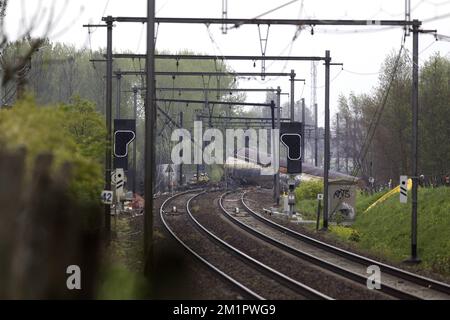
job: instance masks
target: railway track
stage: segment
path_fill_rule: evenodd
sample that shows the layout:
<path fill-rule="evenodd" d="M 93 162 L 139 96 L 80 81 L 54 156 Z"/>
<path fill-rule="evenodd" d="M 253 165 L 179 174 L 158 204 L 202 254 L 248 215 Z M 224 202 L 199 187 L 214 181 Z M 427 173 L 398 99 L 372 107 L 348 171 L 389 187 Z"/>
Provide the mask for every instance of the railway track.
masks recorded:
<path fill-rule="evenodd" d="M 253 209 L 246 201 L 246 192 L 240 192 L 234 202 L 241 213 L 237 215 L 232 213 L 229 206 L 224 205 L 224 198 L 237 193 L 228 192 L 222 195 L 219 202 L 224 213 L 232 222 L 259 238 L 279 248 L 328 270 L 339 274 L 361 284 L 365 284 L 367 280 L 367 267 L 374 265 L 378 266 L 382 272 L 381 290 L 387 294 L 400 299 L 450 299 L 450 285 L 433 280 L 368 258 L 331 245 L 308 236 L 279 224 Z"/>
<path fill-rule="evenodd" d="M 330 297 L 270 267 L 258 260 L 253 258 L 216 236 L 198 221 L 191 212 L 190 205 L 192 200 L 205 194 L 205 190 L 190 190 L 169 198 L 160 206 L 160 217 L 166 229 L 186 250 L 214 273 L 224 280 L 245 298 L 254 299 L 331 299 Z"/>
<path fill-rule="evenodd" d="M 382 293 L 368 290 L 364 287 L 335 273 L 320 268 L 309 262 L 299 258 L 264 241 L 258 238 L 236 226 L 226 218 L 219 204 L 222 192 L 215 192 L 193 199 L 191 205 L 196 219 L 217 236 L 226 241 L 231 245 L 252 257 L 300 282 L 321 292 L 335 299 L 364 299 L 368 300 L 389 299 L 390 297 Z"/>

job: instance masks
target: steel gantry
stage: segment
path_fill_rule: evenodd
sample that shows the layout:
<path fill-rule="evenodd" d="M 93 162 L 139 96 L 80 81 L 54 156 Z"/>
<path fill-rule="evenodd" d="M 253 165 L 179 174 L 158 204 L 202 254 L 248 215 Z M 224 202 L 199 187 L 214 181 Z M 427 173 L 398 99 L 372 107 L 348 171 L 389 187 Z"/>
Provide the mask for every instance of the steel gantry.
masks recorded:
<path fill-rule="evenodd" d="M 413 200 L 412 213 L 412 242 L 411 261 L 417 261 L 416 241 L 417 219 L 417 187 L 418 179 L 417 175 L 418 135 L 417 129 L 418 118 L 418 35 L 422 23 L 417 20 L 410 21 L 398 20 L 332 20 L 310 19 L 268 19 L 192 18 L 177 18 L 155 17 L 155 0 L 148 0 L 147 17 L 105 17 L 101 19 L 108 25 L 107 64 L 107 95 L 111 95 L 109 81 L 112 77 L 112 28 L 113 22 L 134 23 L 147 23 L 147 42 L 146 67 L 147 86 L 146 95 L 146 114 L 145 118 L 146 128 L 146 136 L 151 142 L 145 144 L 146 148 L 145 153 L 145 221 L 144 232 L 146 260 L 146 265 L 150 266 L 152 251 L 152 232 L 153 224 L 152 219 L 153 201 L 152 197 L 153 191 L 153 173 L 155 168 L 154 157 L 154 140 L 153 125 L 155 118 L 155 64 L 155 43 L 154 38 L 155 24 L 165 23 L 176 24 L 207 24 L 232 25 L 236 28 L 246 25 L 282 25 L 307 26 L 314 27 L 319 25 L 338 26 L 388 26 L 412 28 L 413 36 L 413 58 L 413 62 L 412 100 L 413 122 L 412 139 L 413 171 L 412 169 L 413 187 L 412 196 Z M 325 112 L 326 133 L 324 175 L 324 186 L 328 187 L 327 179 L 329 167 L 329 127 L 329 70 L 331 59 L 328 50 L 325 61 L 326 71 Z M 328 224 L 328 196 L 325 192 L 324 225 L 325 230 Z M 110 162 L 110 156 L 106 156 L 106 170 Z M 112 108 L 107 96 L 107 109 Z M 111 133 L 109 129 L 108 134 L 108 142 L 111 142 Z M 111 176 L 106 174 L 106 187 Z M 146 267 L 146 271 L 149 275 L 150 268 Z M 110 144 L 106 152 L 111 148 Z M 108 116 L 111 110 L 107 111 Z"/>

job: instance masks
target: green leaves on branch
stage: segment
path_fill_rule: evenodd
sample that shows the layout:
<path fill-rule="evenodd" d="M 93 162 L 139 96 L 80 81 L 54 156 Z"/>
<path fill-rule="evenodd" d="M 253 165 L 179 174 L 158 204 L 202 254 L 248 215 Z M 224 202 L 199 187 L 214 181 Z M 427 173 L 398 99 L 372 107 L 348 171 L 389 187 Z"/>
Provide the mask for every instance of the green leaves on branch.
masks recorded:
<path fill-rule="evenodd" d="M 27 165 L 30 169 L 34 159 L 38 154 L 48 152 L 53 154 L 55 158 L 55 168 L 66 162 L 70 162 L 73 166 L 71 189 L 74 197 L 82 203 L 98 202 L 98 196 L 103 185 L 102 166 L 101 160 L 104 153 L 106 132 L 101 115 L 96 112 L 94 105 L 86 101 L 76 98 L 69 104 L 43 107 L 37 106 L 33 98 L 29 97 L 19 102 L 10 109 L 0 110 L 0 148 L 13 149 L 24 147 L 27 151 Z"/>

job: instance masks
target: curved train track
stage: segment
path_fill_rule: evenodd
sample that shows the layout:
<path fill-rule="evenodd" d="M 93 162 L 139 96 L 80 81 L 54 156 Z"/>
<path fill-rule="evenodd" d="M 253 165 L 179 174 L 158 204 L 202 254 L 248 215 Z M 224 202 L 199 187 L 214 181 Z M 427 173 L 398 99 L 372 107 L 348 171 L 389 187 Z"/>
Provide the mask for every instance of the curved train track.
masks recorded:
<path fill-rule="evenodd" d="M 160 216 L 164 225 L 171 235 L 191 254 L 199 260 L 213 272 L 226 281 L 244 297 L 252 299 L 331 299 L 330 297 L 278 271 L 255 259 L 229 244 L 215 235 L 199 222 L 193 215 L 189 206 L 192 200 L 206 192 L 202 190 L 191 190 L 176 195 L 167 199 L 160 208 Z M 166 210 L 170 203 L 177 210 Z"/>
<path fill-rule="evenodd" d="M 325 294 L 323 288 L 319 285 L 311 284 L 307 285 L 301 280 L 273 264 L 264 257 L 259 257 L 251 252 L 246 252 L 238 245 L 233 246 L 227 237 L 214 230 L 214 226 L 202 219 L 218 219 L 222 215 L 229 220 L 243 237 L 255 237 L 262 243 L 292 257 L 308 263 L 312 266 L 346 279 L 364 290 L 371 291 L 366 286 L 368 276 L 367 267 L 377 265 L 382 273 L 381 287 L 380 291 L 387 296 L 399 299 L 450 299 L 450 286 L 446 284 L 408 272 L 342 249 L 310 237 L 278 223 L 251 207 L 246 199 L 247 191 L 235 191 L 222 193 L 217 199 L 221 212 L 218 217 L 208 213 L 201 215 L 197 212 L 201 206 L 202 196 L 207 197 L 207 192 L 203 188 L 180 193 L 167 199 L 159 209 L 162 222 L 171 235 L 192 255 L 231 286 L 241 297 L 249 299 L 326 299 L 341 298 L 334 295 Z M 193 202 L 199 204 L 191 208 Z"/>
<path fill-rule="evenodd" d="M 366 282 L 367 276 L 365 272 L 369 266 L 375 265 L 379 267 L 382 274 L 381 290 L 388 294 L 401 299 L 450 299 L 450 288 L 448 284 L 431 279 L 394 267 L 334 246 L 306 235 L 277 223 L 271 219 L 251 208 L 246 201 L 247 191 L 240 192 L 240 208 L 248 214 L 248 219 L 238 219 L 223 207 L 222 209 L 233 222 L 254 235 L 280 248 L 329 270 L 361 283 Z M 225 196 L 231 193 L 225 193 L 221 199 Z"/>

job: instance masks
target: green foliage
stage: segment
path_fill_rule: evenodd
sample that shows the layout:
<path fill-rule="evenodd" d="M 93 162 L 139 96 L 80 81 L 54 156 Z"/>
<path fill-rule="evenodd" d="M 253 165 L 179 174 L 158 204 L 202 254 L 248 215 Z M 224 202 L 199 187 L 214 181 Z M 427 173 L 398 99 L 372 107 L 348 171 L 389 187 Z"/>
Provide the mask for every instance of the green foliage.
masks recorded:
<path fill-rule="evenodd" d="M 143 275 L 143 266 L 142 259 L 144 255 L 142 244 L 142 237 L 129 236 L 134 233 L 134 226 L 132 220 L 123 217 L 119 217 L 115 219 L 114 228 L 114 236 L 107 251 L 102 265 L 97 294 L 97 299 L 143 299 L 148 298 L 149 294 L 148 280 Z M 163 237 L 158 231 L 154 233 L 156 239 Z"/>
<path fill-rule="evenodd" d="M 317 194 L 323 193 L 323 182 L 319 181 L 304 181 L 306 182 L 301 182 L 299 186 L 297 187 L 295 191 L 296 199 L 300 201 L 303 200 L 310 200 L 317 199 Z"/>
<path fill-rule="evenodd" d="M 317 209 L 318 201 L 316 200 L 298 200 L 300 201 L 296 201 L 296 209 L 303 217 L 305 219 L 315 220 L 317 217 Z"/>
<path fill-rule="evenodd" d="M 224 170 L 222 166 L 216 165 L 212 165 L 209 171 L 210 171 L 209 176 L 211 182 L 216 183 L 222 180 L 224 174 Z"/>
<path fill-rule="evenodd" d="M 63 105 L 61 108 L 67 115 L 64 125 L 70 133 L 79 147 L 81 155 L 98 161 L 99 163 L 103 161 L 105 145 L 105 138 L 106 132 L 103 118 L 99 114 L 96 110 L 95 105 L 89 101 L 83 100 L 77 96 L 72 99 L 68 105 Z"/>
<path fill-rule="evenodd" d="M 351 94 L 347 97 L 340 96 L 338 106 L 341 121 L 340 128 L 346 138 L 341 144 L 340 156 L 351 159 L 352 164 L 361 162 L 361 170 L 359 174 L 367 177 L 373 173 L 377 182 L 387 183 L 391 179 L 396 182 L 399 176 L 410 171 L 411 167 L 410 155 L 411 149 L 412 116 L 411 111 L 411 61 L 407 53 L 403 53 L 397 63 L 397 51 L 387 56 L 381 70 L 378 84 L 370 94 Z M 450 99 L 450 60 L 436 53 L 421 65 L 420 79 L 419 124 L 419 166 L 425 176 L 441 176 L 450 172 L 450 146 L 447 142 L 450 132 L 450 109 L 447 104 Z M 367 154 L 364 159 L 357 159 L 358 154 L 367 139 L 369 129 L 373 128 L 378 110 L 382 110 L 381 117 L 377 125 Z M 389 91 L 388 95 L 384 105 L 385 95 Z M 396 75 L 391 84 L 392 74 Z"/>
<path fill-rule="evenodd" d="M 97 294 L 97 298 L 101 300 L 115 300 L 138 299 L 142 299 L 148 297 L 148 286 L 146 285 L 147 281 L 145 277 L 140 273 L 133 272 L 122 266 L 116 264 L 106 268 L 102 274 L 102 279 L 101 279 Z"/>
<path fill-rule="evenodd" d="M 353 228 L 346 226 L 333 226 L 333 225 L 329 227 L 331 232 L 339 238 L 346 241 L 359 242 L 361 237 L 361 235 L 359 231 Z"/>
<path fill-rule="evenodd" d="M 58 168 L 62 163 L 68 162 L 72 164 L 72 171 L 71 190 L 73 195 L 79 202 L 87 205 L 91 203 L 99 203 L 99 193 L 103 184 L 101 164 L 99 160 L 104 151 L 104 145 L 105 129 L 100 115 L 94 111 L 94 105 L 80 99 L 76 99 L 69 105 L 45 107 L 38 107 L 32 97 L 19 102 L 10 109 L 0 110 L 0 148 L 13 149 L 20 147 L 25 147 L 27 151 L 27 166 L 30 170 L 36 156 L 41 153 L 48 152 L 54 154 L 54 169 Z"/>
<path fill-rule="evenodd" d="M 358 231 L 354 229 L 350 229 L 352 230 L 350 235 L 348 239 L 351 241 L 355 242 L 359 242 L 361 238 L 361 233 Z"/>
<path fill-rule="evenodd" d="M 420 144 L 421 148 L 419 157 L 421 170 L 431 175 L 440 175 L 447 174 L 450 170 L 449 162 L 450 156 L 450 146 L 447 142 L 450 134 L 450 129 L 448 124 L 450 120 L 450 109 L 448 103 L 450 100 L 450 60 L 436 54 L 427 61 L 421 69 L 420 84 L 420 96 L 421 100 L 419 105 L 420 119 Z"/>
<path fill-rule="evenodd" d="M 333 214 L 332 218 L 336 223 L 339 227 L 345 220 L 345 219 L 344 215 L 340 212 L 338 211 Z"/>
<path fill-rule="evenodd" d="M 360 233 L 360 246 L 384 257 L 396 261 L 401 261 L 409 257 L 410 247 L 411 204 L 400 204 L 397 197 L 393 197 L 378 205 L 366 213 L 359 212 L 353 228 Z M 423 262 L 419 267 L 430 269 L 450 276 L 450 239 L 449 235 L 450 225 L 450 188 L 441 187 L 433 189 L 419 189 L 418 226 L 418 247 L 419 255 Z"/>
<path fill-rule="evenodd" d="M 316 220 L 317 216 L 317 209 L 318 203 L 317 198 L 317 194 L 323 193 L 323 181 L 313 181 L 307 181 L 301 182 L 299 186 L 295 189 L 296 203 L 296 210 L 301 213 L 304 219 Z"/>
<path fill-rule="evenodd" d="M 78 49 L 74 46 L 58 43 L 53 43 L 47 40 L 33 56 L 31 68 L 27 75 L 27 90 L 33 93 L 39 105 L 69 103 L 73 96 L 79 96 L 83 99 L 94 102 L 97 111 L 105 113 L 105 89 L 106 85 L 104 77 L 106 64 L 102 63 L 91 63 L 90 59 L 103 59 L 103 50 L 91 51 L 87 49 Z M 171 149 L 175 143 L 170 141 L 171 135 L 175 126 L 172 121 L 178 122 L 180 111 L 184 113 L 183 127 L 189 129 L 193 127 L 193 123 L 196 119 L 196 114 L 201 111 L 203 115 L 224 115 L 243 114 L 242 109 L 238 106 L 231 108 L 227 106 L 216 105 L 207 107 L 199 104 L 171 103 L 161 103 L 157 105 L 170 117 L 172 122 L 162 113 L 157 117 L 156 158 L 156 163 L 161 164 L 170 162 Z M 210 87 L 233 88 L 238 86 L 237 80 L 230 76 L 221 77 L 217 79 L 213 77 L 184 77 L 156 76 L 157 88 L 191 87 L 198 88 Z M 183 60 L 177 61 L 159 58 L 156 62 L 156 71 L 196 71 L 214 72 L 232 71 L 223 61 L 201 60 Z M 130 119 L 134 117 L 134 98 L 131 90 L 133 86 L 141 87 L 145 86 L 143 77 L 138 76 L 134 77 L 128 76 L 121 78 L 121 88 L 129 92 L 121 94 L 120 103 L 121 117 Z M 136 138 L 137 150 L 137 172 L 142 174 L 138 178 L 138 184 L 143 181 L 144 163 L 144 100 L 141 95 L 144 91 L 139 91 L 137 97 L 137 134 Z M 175 99 L 200 100 L 205 99 L 204 92 L 191 92 L 165 91 L 157 90 L 158 98 Z M 3 60 L 12 61 L 19 58 L 29 45 L 26 40 L 7 44 L 3 54 Z M 143 61 L 128 59 L 115 59 L 113 69 L 127 71 L 144 69 Z M 245 100 L 245 95 L 226 92 L 219 94 L 212 92 L 208 94 L 208 100 L 237 101 Z M 100 146 L 101 139 L 97 139 L 94 133 L 90 142 L 85 144 L 80 142 L 84 137 L 77 137 L 77 143 L 93 150 L 80 150 L 81 154 L 91 153 Z M 14 92 L 12 84 L 5 88 L 5 92 Z M 118 93 L 115 84 L 112 93 L 114 100 Z M 176 53 L 181 54 L 196 54 L 185 50 Z M 11 104 L 13 100 L 6 97 L 6 104 Z M 88 129 L 91 124 L 87 124 L 84 128 Z M 163 54 L 170 54 L 170 52 L 159 52 Z"/>

